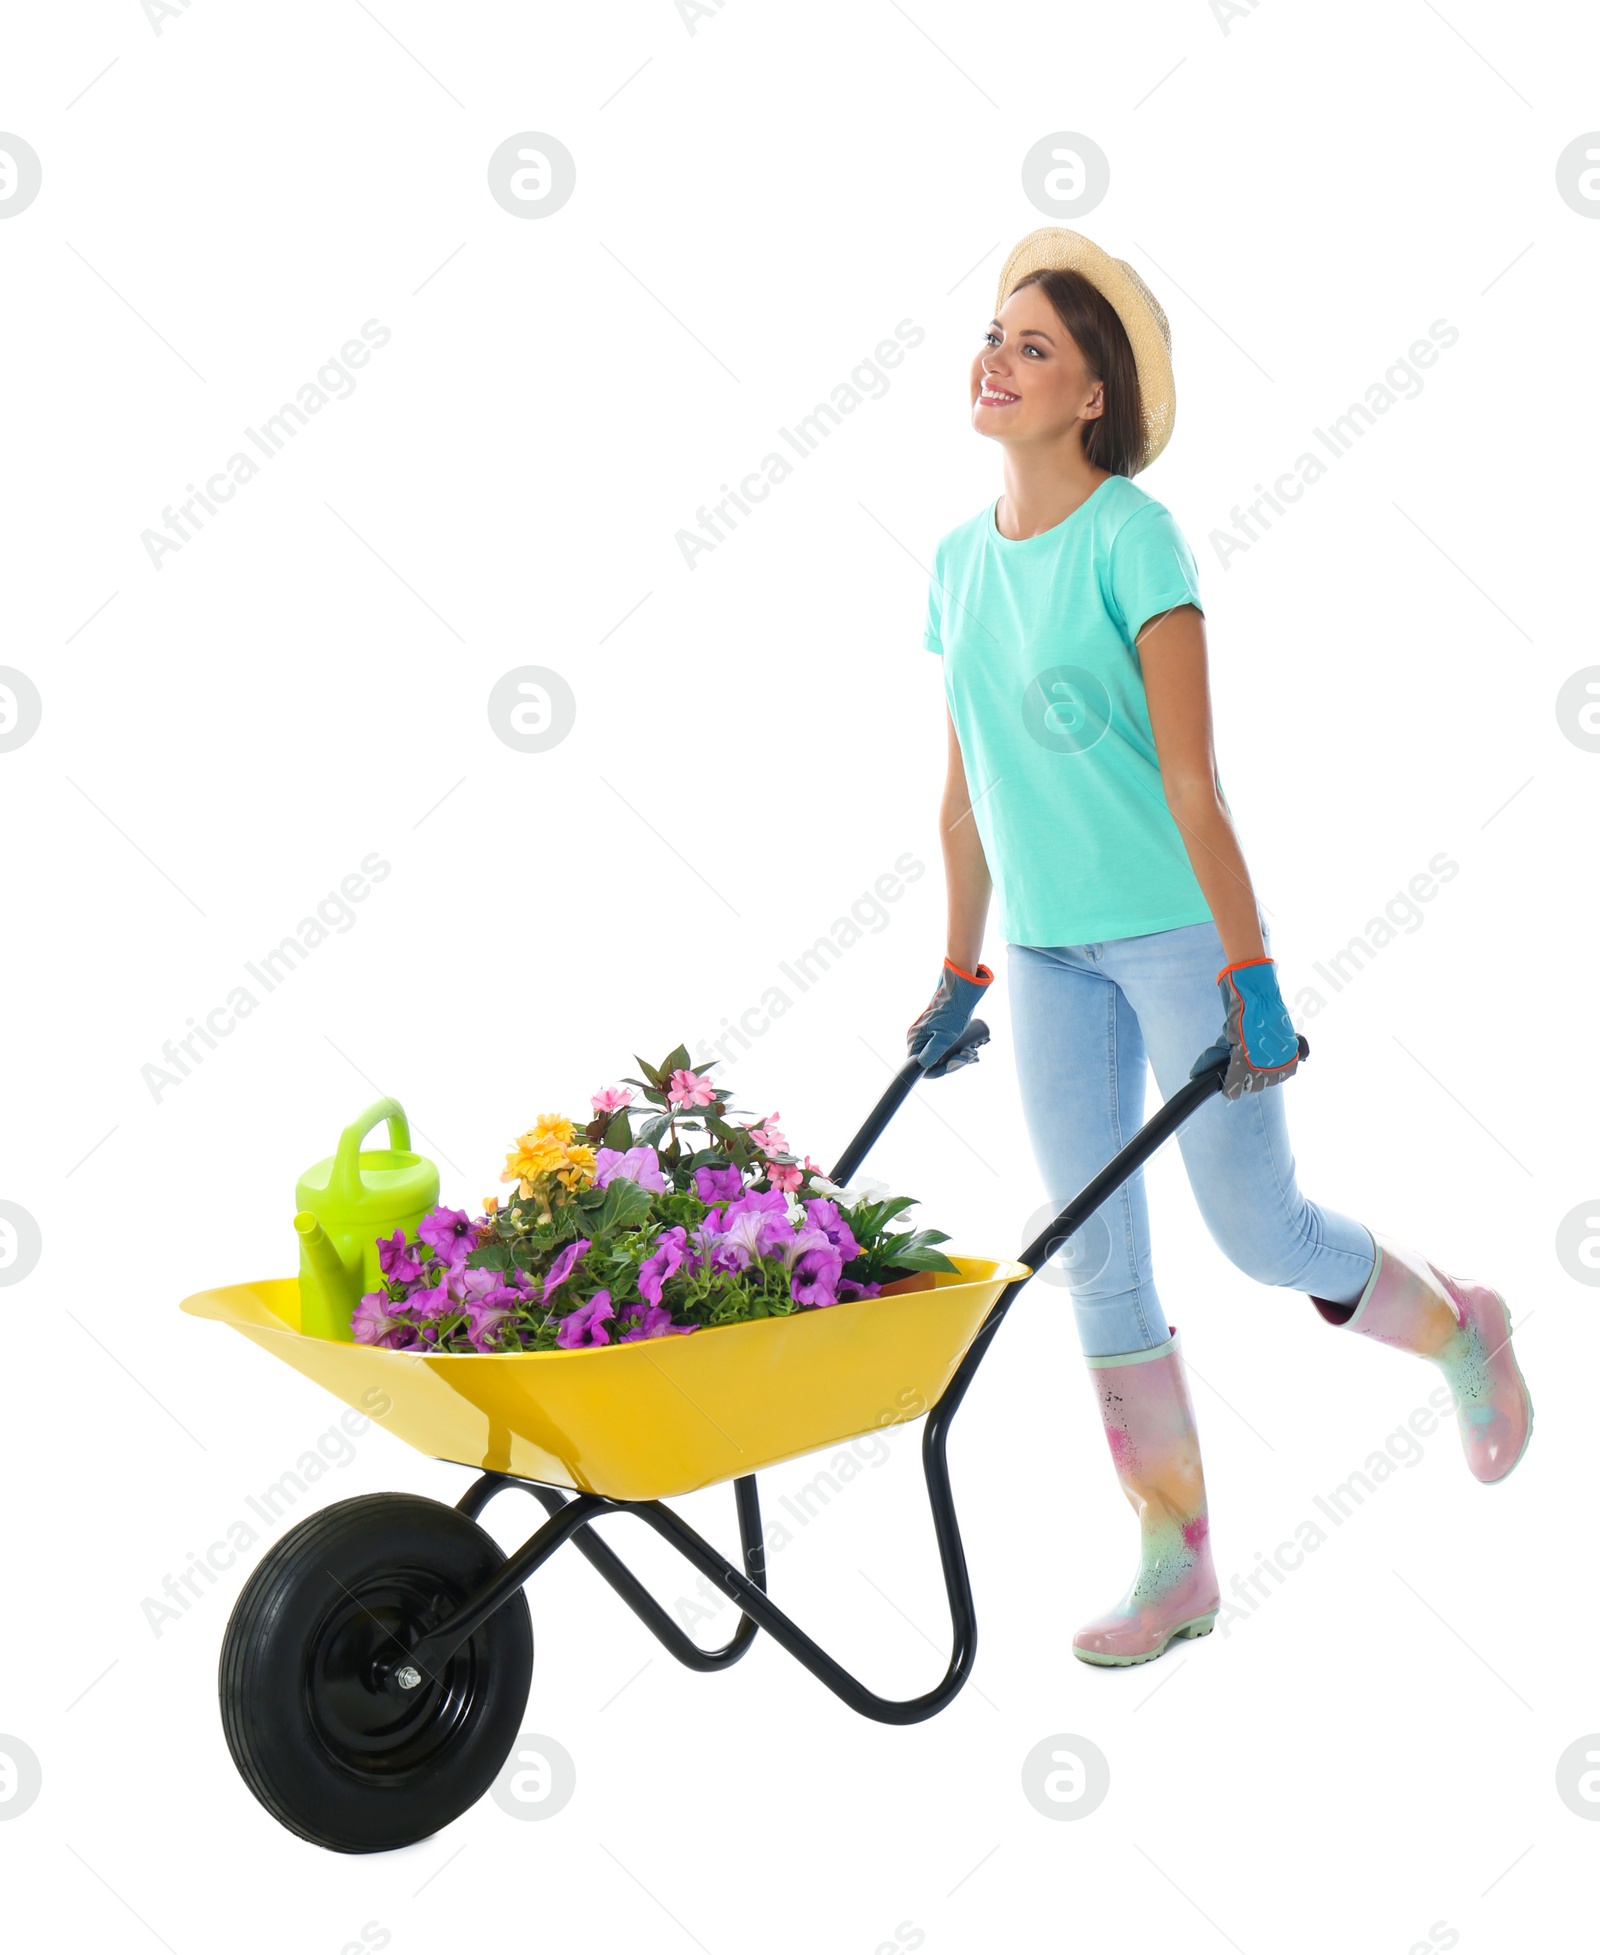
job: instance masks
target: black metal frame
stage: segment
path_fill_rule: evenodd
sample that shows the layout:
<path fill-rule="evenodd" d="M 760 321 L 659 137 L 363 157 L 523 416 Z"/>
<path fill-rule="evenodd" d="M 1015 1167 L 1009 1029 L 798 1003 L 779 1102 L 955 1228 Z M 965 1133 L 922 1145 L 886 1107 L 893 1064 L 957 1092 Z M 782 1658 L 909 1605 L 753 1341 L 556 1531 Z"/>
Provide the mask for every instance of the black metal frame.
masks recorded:
<path fill-rule="evenodd" d="M 761 1628 L 852 1709 L 879 1722 L 908 1725 L 945 1709 L 966 1682 L 976 1655 L 976 1626 L 970 1583 L 949 1481 L 947 1446 L 950 1423 L 1007 1311 L 1029 1275 L 1005 1286 L 923 1426 L 922 1459 L 951 1618 L 953 1647 L 944 1677 L 933 1689 L 910 1699 L 889 1699 L 872 1692 L 823 1650 L 768 1595 L 755 1475 L 734 1480 L 744 1568 L 738 1569 L 663 1502 L 614 1500 L 491 1471 L 476 1479 L 456 1506 L 475 1519 L 498 1493 L 519 1487 L 544 1505 L 549 1518 L 488 1582 L 445 1620 L 379 1667 L 379 1681 L 393 1693 L 405 1689 L 402 1676 L 437 1673 L 457 1648 L 568 1539 L 679 1662 L 695 1670 L 724 1669 L 741 1658 Z M 614 1514 L 631 1514 L 651 1527 L 739 1604 L 741 1619 L 727 1644 L 708 1652 L 694 1642 L 592 1528 L 593 1521 Z M 1223 1083 L 1228 1054 L 1222 1051 L 1215 1063 L 1188 1081 L 1021 1254 L 1031 1276 Z M 847 1182 L 925 1071 L 918 1060 L 907 1059 L 834 1170 L 833 1180 Z M 987 1041 L 987 1028 L 975 1020 L 960 1041 L 960 1053 Z M 947 1071 L 953 1051 L 933 1072 Z"/>

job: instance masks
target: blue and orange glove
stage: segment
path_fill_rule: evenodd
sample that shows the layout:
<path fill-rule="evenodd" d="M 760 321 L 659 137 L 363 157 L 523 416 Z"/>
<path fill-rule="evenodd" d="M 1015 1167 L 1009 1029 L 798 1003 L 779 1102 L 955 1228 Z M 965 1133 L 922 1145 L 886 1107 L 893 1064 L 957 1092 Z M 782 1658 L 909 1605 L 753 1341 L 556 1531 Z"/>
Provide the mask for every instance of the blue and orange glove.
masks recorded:
<path fill-rule="evenodd" d="M 1276 1085 L 1294 1075 L 1301 1058 L 1298 1039 L 1278 987 L 1274 959 L 1265 957 L 1224 967 L 1217 979 L 1225 1014 L 1225 1034 L 1194 1063 L 1190 1077 L 1220 1066 L 1225 1052 L 1228 1060 L 1222 1095 L 1229 1100 Z"/>
<path fill-rule="evenodd" d="M 938 987 L 929 1002 L 907 1030 L 907 1055 L 919 1058 L 925 1070 L 943 1058 L 960 1037 L 986 987 L 992 982 L 993 973 L 980 962 L 975 973 L 967 973 L 945 958 Z M 975 1049 L 969 1056 L 976 1058 Z"/>

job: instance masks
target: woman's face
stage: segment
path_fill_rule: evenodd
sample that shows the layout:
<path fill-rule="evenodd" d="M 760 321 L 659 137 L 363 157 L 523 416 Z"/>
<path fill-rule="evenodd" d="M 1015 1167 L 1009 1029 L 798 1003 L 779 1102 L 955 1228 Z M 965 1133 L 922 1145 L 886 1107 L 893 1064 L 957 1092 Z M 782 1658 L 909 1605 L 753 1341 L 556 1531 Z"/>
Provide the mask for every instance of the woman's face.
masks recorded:
<path fill-rule="evenodd" d="M 1013 292 L 985 332 L 970 373 L 972 424 L 976 432 L 1004 442 L 1048 442 L 1066 437 L 1079 421 L 1098 418 L 1104 411 L 1103 383 L 1089 374 L 1082 355 L 1039 285 L 1028 285 Z"/>

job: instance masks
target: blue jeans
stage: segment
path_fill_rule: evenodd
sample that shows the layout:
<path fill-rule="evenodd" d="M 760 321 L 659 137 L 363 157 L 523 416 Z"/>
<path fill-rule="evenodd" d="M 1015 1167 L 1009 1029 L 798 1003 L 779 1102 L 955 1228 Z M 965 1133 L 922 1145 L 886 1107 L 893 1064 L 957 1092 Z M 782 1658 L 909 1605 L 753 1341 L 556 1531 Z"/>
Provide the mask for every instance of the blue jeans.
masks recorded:
<path fill-rule="evenodd" d="M 1196 1058 L 1224 1032 L 1216 974 L 1227 963 L 1214 922 L 1207 922 L 1130 938 L 1058 949 L 1007 945 L 1011 1006 L 1019 1083 L 1032 1146 L 1051 1201 L 1063 1207 L 1122 1146 L 1144 1121 L 1147 1062 L 1165 1100 L 1183 1085 Z M 1374 1267 L 1376 1249 L 1365 1227 L 1307 1199 L 1298 1189 L 1283 1102 L 1292 1082 L 1234 1100 L 1210 1099 L 1179 1131 L 1178 1142 L 1200 1213 L 1221 1251 L 1257 1282 L 1300 1290 L 1333 1302 L 1356 1302 Z M 1168 1319 L 1154 1285 L 1143 1171 L 1105 1201 L 1061 1253 L 1085 1356 L 1111 1356 L 1152 1348 L 1168 1337 Z"/>

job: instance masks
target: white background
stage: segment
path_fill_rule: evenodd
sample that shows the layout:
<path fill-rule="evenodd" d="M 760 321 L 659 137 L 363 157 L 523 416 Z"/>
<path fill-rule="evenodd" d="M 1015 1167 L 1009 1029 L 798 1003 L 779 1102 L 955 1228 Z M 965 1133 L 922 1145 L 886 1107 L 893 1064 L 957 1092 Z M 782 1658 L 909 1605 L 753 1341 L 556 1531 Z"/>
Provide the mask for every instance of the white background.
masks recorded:
<path fill-rule="evenodd" d="M 43 1793 L 0 1832 L 7 1929 L 19 1947 L 328 1952 L 376 1922 L 398 1951 L 464 1946 L 830 1951 L 1111 1945 L 1131 1951 L 1556 1947 L 1590 1911 L 1595 1833 L 1557 1797 L 1556 1759 L 1600 1722 L 1591 1662 L 1595 1298 L 1556 1258 L 1558 1223 L 1596 1194 L 1587 847 L 1600 764 L 1557 724 L 1561 683 L 1594 660 L 1591 322 L 1600 231 L 1556 194 L 1556 157 L 1595 123 L 1596 32 L 1574 7 L 1264 5 L 1225 24 L 1200 0 L 1105 8 L 729 4 L 690 26 L 666 0 L 604 8 L 193 5 L 155 31 L 137 0 L 11 14 L 0 120 L 42 157 L 42 194 L 0 230 L 6 337 L 6 649 L 43 696 L 41 730 L 0 762 L 8 906 L 1 1195 L 38 1219 L 43 1258 L 0 1302 L 6 1335 L 0 1727 L 40 1757 Z M 966 374 L 1007 249 L 1043 222 L 1067 221 L 1140 270 L 1172 318 L 1176 437 L 1140 485 L 1171 508 L 1194 546 L 1208 611 L 1220 764 L 1291 996 L 1441 849 L 1461 866 L 1415 928 L 1304 1025 L 1315 1056 L 1286 1090 L 1303 1187 L 1511 1299 L 1539 1429 L 1511 1483 L 1473 1483 L 1449 1425 L 1229 1632 L 1121 1674 L 1072 1661 L 1071 1632 L 1122 1592 L 1135 1552 L 1060 1288 L 1036 1282 L 1014 1309 L 955 1426 L 951 1455 L 981 1623 L 974 1681 L 942 1718 L 904 1731 L 863 1723 L 765 1639 L 725 1676 L 683 1673 L 570 1552 L 529 1586 L 538 1653 L 526 1724 L 573 1754 L 577 1795 L 539 1824 L 481 1805 L 405 1853 L 349 1860 L 281 1831 L 235 1774 L 217 1719 L 215 1658 L 233 1597 L 272 1537 L 155 1634 L 142 1605 L 337 1420 L 337 1402 L 177 1302 L 199 1288 L 293 1270 L 293 1181 L 379 1089 L 402 1098 L 457 1203 L 491 1191 L 509 1137 L 675 1043 L 713 1036 L 908 850 L 929 871 L 732 1072 L 743 1101 L 819 1157 L 836 1152 L 880 1088 L 939 966 L 942 694 L 920 637 L 934 541 L 999 492 L 998 456 L 969 432 Z M 1222 1582 L 1256 1567 L 1425 1400 L 1437 1377 L 1237 1275 L 1210 1245 L 1170 1148 L 1149 1171 L 1159 1285 L 1192 1362 Z M 911 1430 L 772 1561 L 776 1597 L 875 1689 L 910 1696 L 943 1667 L 942 1591 Z M 1013 1253 L 1043 1195 L 1020 1125 L 1002 971 L 989 1058 L 909 1105 L 871 1164 L 973 1254 Z M 158 571 L 139 539 L 372 318 L 393 335 L 338 400 Z M 373 850 L 393 873 L 203 1065 L 155 1099 L 143 1069 Z M 926 332 L 891 381 L 692 569 L 673 540 L 906 319 Z M 1224 567 L 1211 537 L 1441 318 L 1460 341 L 1271 532 Z M 488 156 L 521 131 L 548 131 L 577 159 L 577 191 L 559 213 L 520 222 L 487 194 Z M 1088 1737 L 1110 1760 L 1110 1796 L 1074 1824 L 1045 1819 L 1022 1796 L 1022 1758 L 1054 1733 Z M 571 737 L 531 756 L 493 736 L 488 690 L 522 664 L 557 669 L 578 699 Z M 469 1479 L 374 1428 L 303 1505 L 395 1488 L 453 1502 Z M 1056 131 L 1088 134 L 1111 159 L 1110 193 L 1090 212 L 1041 212 L 1021 189 L 1023 154 Z M 642 1537 L 636 1561 L 669 1601 L 691 1583 Z M 730 1552 L 725 1487 L 683 1505 Z M 763 1475 L 769 1511 L 826 1459 Z M 533 1521 L 508 1497 L 488 1523 L 510 1545 Z"/>

